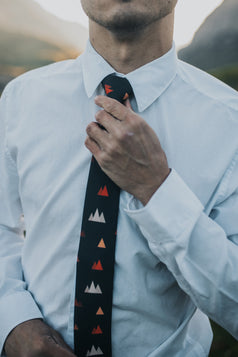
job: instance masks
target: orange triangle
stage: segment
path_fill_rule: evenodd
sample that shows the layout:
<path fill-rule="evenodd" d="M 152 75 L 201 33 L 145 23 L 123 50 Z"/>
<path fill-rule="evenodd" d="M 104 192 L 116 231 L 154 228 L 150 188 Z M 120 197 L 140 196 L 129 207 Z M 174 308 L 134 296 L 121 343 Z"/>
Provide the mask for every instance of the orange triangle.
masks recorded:
<path fill-rule="evenodd" d="M 97 315 L 104 315 L 103 311 L 100 306 L 96 314 Z"/>
<path fill-rule="evenodd" d="M 110 94 L 108 93 L 113 92 L 113 90 L 110 85 L 105 84 L 105 90 L 106 94 Z"/>
<path fill-rule="evenodd" d="M 108 197 L 109 196 L 108 191 L 106 186 L 106 184 L 102 190 L 102 186 L 100 189 L 98 193 L 98 195 Z"/>
<path fill-rule="evenodd" d="M 80 236 L 83 237 L 85 237 L 85 232 L 83 231 L 82 230 Z"/>
<path fill-rule="evenodd" d="M 123 98 L 123 100 L 125 100 L 129 98 L 129 94 L 126 92 Z"/>
<path fill-rule="evenodd" d="M 98 246 L 100 248 L 106 248 L 103 238 L 102 238 L 99 243 Z"/>
<path fill-rule="evenodd" d="M 75 300 L 75 306 L 78 307 L 82 307 L 82 303 L 76 299 Z"/>
<path fill-rule="evenodd" d="M 96 327 L 98 328 L 94 328 L 92 332 L 92 334 L 102 334 L 102 331 L 99 325 Z"/>
<path fill-rule="evenodd" d="M 74 326 L 74 330 L 78 330 L 78 327 L 76 323 Z"/>
<path fill-rule="evenodd" d="M 77 258 L 77 263 L 81 262 L 80 261 L 78 257 Z"/>

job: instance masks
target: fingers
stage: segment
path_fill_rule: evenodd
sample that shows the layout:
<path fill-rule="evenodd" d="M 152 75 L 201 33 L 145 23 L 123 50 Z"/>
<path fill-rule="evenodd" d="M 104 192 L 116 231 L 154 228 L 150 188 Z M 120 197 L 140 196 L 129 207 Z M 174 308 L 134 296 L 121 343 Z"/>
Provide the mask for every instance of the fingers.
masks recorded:
<path fill-rule="evenodd" d="M 131 110 L 130 111 L 127 109 L 132 109 L 131 108 L 128 103 L 129 100 L 126 100 L 125 103 L 126 105 L 121 104 L 121 103 L 114 99 L 104 96 L 97 96 L 95 99 L 95 103 L 102 108 L 108 113 L 112 115 L 115 118 L 119 120 L 124 121 L 128 118 L 128 115 L 135 115 L 133 111 Z"/>
<path fill-rule="evenodd" d="M 52 339 L 49 338 L 48 342 L 45 347 L 45 352 L 44 356 L 51 357 L 74 357 L 76 356 L 70 348 L 70 347 L 65 344 L 66 347 L 63 346 L 57 343 Z"/>
<path fill-rule="evenodd" d="M 114 135 L 117 131 L 120 125 L 120 120 L 113 117 L 108 113 L 104 110 L 101 110 L 97 112 L 95 116 L 97 122 L 105 128 L 108 133 Z"/>
<path fill-rule="evenodd" d="M 59 333 L 45 323 L 40 319 L 32 319 L 24 322 L 15 327 L 9 335 L 6 341 L 5 346 L 6 355 L 10 357 L 76 357 L 71 349 L 63 340 Z"/>
<path fill-rule="evenodd" d="M 56 344 L 60 346 L 64 349 L 65 349 L 69 352 L 73 353 L 73 351 L 66 343 L 62 337 L 58 332 L 51 328 L 52 336 L 53 339 Z"/>
<path fill-rule="evenodd" d="M 124 104 L 127 108 L 132 110 L 131 103 L 130 105 L 130 101 L 131 100 L 127 99 L 126 100 L 124 103 Z"/>
<path fill-rule="evenodd" d="M 89 148 L 90 152 L 92 148 L 94 154 L 95 151 L 98 152 L 98 150 L 103 150 L 106 142 L 107 142 L 108 138 L 108 134 L 106 130 L 101 129 L 94 121 L 87 126 L 86 131 L 88 135 L 88 137 L 86 140 L 85 145 Z M 89 144 L 90 148 L 88 146 Z M 90 140 L 87 139 L 89 138 Z"/>

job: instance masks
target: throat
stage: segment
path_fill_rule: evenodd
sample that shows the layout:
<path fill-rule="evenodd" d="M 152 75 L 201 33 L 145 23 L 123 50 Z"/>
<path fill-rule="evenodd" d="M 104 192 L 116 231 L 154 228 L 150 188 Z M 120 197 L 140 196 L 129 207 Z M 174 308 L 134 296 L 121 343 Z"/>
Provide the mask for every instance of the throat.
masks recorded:
<path fill-rule="evenodd" d="M 137 29 L 137 31 L 118 32 L 113 32 L 95 23 L 89 27 L 90 40 L 92 45 L 95 49 L 117 72 L 126 74 L 162 56 L 172 48 L 173 34 L 172 27 L 163 26 L 163 31 L 161 30 L 161 22 L 158 24 L 153 24 L 153 26 L 148 26 L 142 29 Z"/>

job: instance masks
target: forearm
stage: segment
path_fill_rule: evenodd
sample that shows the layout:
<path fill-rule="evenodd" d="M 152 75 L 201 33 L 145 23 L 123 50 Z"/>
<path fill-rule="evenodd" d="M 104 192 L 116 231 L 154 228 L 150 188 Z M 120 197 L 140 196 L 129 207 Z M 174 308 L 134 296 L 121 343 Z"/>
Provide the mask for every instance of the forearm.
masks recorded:
<path fill-rule="evenodd" d="M 238 246 L 229 240 L 223 228 L 206 215 L 203 211 L 203 207 L 198 199 L 174 172 L 166 183 L 155 195 L 146 207 L 128 211 L 129 216 L 137 223 L 148 242 L 153 253 L 164 263 L 174 276 L 180 286 L 191 298 L 199 308 L 238 338 L 238 318 L 233 315 L 238 315 L 237 275 L 238 267 Z M 173 186 L 176 192 L 171 192 Z"/>

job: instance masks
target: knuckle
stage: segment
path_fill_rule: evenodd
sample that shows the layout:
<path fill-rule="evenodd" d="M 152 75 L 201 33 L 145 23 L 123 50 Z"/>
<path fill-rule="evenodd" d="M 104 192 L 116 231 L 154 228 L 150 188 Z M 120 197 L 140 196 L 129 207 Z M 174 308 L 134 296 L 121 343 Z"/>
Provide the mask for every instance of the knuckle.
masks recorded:
<path fill-rule="evenodd" d="M 110 101 L 107 105 L 107 106 L 106 110 L 111 113 L 114 113 L 114 115 L 117 111 L 117 104 L 119 104 L 115 101 Z"/>
<path fill-rule="evenodd" d="M 95 122 L 91 122 L 90 125 L 89 123 L 86 129 L 87 134 L 90 135 L 94 132 L 95 128 L 95 124 L 97 124 Z"/>
<path fill-rule="evenodd" d="M 92 123 L 91 123 L 86 127 L 86 131 L 88 135 L 92 132 Z"/>
<path fill-rule="evenodd" d="M 121 143 L 125 142 L 128 138 L 128 136 L 127 131 L 123 130 L 119 131 L 117 135 L 117 140 L 118 138 L 119 143 Z"/>
<path fill-rule="evenodd" d="M 138 116 L 130 115 L 132 116 L 129 116 L 127 121 L 130 126 L 131 129 L 136 130 L 141 127 L 143 128 L 143 126 L 144 120 Z"/>
<path fill-rule="evenodd" d="M 117 151 L 117 145 L 116 140 L 112 140 L 114 141 L 111 141 L 107 143 L 107 149 L 108 153 L 112 154 L 111 155 Z"/>
<path fill-rule="evenodd" d="M 90 139 L 88 136 L 85 140 L 85 146 L 87 146 L 88 147 L 90 143 Z"/>
<path fill-rule="evenodd" d="M 132 113 L 128 110 L 126 110 L 124 114 L 124 120 L 129 123 L 133 121 L 133 113 Z"/>
<path fill-rule="evenodd" d="M 110 164 L 110 157 L 105 151 L 101 153 L 100 157 L 99 161 L 100 159 L 100 162 L 101 166 L 105 168 L 109 166 Z"/>
<path fill-rule="evenodd" d="M 97 112 L 95 116 L 96 119 L 99 123 L 101 119 L 102 120 L 103 117 L 105 112 L 103 111 L 105 110 L 101 110 Z"/>
<path fill-rule="evenodd" d="M 45 337 L 44 335 L 44 337 L 39 339 L 36 341 L 34 341 L 34 345 L 32 346 L 31 353 L 29 356 L 29 357 L 38 356 L 42 356 L 43 353 L 45 353 L 47 348 L 46 347 L 46 342 L 47 344 Z"/>

